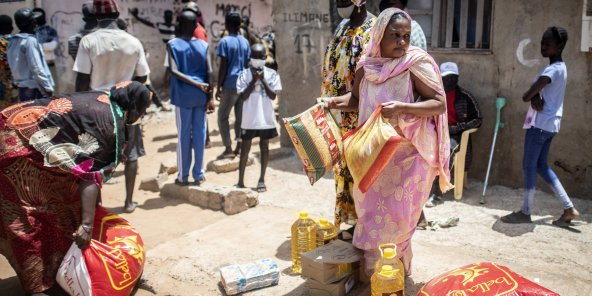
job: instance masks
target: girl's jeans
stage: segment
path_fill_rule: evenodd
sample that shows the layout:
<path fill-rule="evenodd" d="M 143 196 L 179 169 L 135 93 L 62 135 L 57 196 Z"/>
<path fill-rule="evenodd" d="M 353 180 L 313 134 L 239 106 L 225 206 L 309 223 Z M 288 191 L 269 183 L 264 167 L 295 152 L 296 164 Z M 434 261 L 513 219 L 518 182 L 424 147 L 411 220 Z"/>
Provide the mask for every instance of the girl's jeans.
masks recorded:
<path fill-rule="evenodd" d="M 572 208 L 573 204 L 553 170 L 548 166 L 547 161 L 549 151 L 552 139 L 556 133 L 549 132 L 535 127 L 532 127 L 526 131 L 524 149 L 523 165 L 524 179 L 524 202 L 521 211 L 525 214 L 531 215 L 537 178 L 537 173 L 549 184 L 555 195 L 559 198 L 563 205 L 564 209 Z"/>

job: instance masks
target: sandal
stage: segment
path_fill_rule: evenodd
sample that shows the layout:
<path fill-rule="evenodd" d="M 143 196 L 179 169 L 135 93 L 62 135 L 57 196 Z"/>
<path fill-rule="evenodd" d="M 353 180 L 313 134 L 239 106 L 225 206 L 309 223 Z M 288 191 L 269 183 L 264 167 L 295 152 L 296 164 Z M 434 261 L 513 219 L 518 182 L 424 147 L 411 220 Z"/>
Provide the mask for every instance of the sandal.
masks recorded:
<path fill-rule="evenodd" d="M 552 221 L 552 224 L 559 227 L 567 227 L 575 225 L 571 223 L 573 221 L 570 219 L 565 219 L 565 217 L 566 216 L 562 215 L 556 220 Z"/>
<path fill-rule="evenodd" d="M 137 202 L 132 202 L 132 204 L 128 206 L 124 206 L 123 212 L 124 211 L 126 213 L 130 213 L 134 212 L 138 204 Z"/>
<path fill-rule="evenodd" d="M 525 214 L 520 211 L 516 212 L 512 212 L 512 213 L 502 217 L 500 219 L 502 222 L 511 224 L 532 223 L 531 216 Z"/>
<path fill-rule="evenodd" d="M 257 185 L 256 190 L 257 188 L 257 192 L 265 192 L 267 190 L 266 186 L 264 182 L 259 182 Z"/>

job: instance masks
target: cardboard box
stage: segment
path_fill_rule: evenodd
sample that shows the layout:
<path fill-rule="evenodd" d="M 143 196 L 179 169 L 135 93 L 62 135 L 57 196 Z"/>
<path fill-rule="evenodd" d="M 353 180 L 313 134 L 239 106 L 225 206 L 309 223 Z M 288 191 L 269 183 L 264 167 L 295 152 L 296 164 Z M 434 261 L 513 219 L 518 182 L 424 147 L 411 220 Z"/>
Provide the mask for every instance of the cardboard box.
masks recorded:
<path fill-rule="evenodd" d="M 348 294 L 354 287 L 358 281 L 359 274 L 359 269 L 356 269 L 346 277 L 335 283 L 325 284 L 319 282 L 313 279 L 308 279 L 306 283 L 309 289 L 309 296 L 344 296 Z"/>
<path fill-rule="evenodd" d="M 335 241 L 306 253 L 302 254 L 301 260 L 302 268 L 302 276 L 313 279 L 323 284 L 327 284 L 336 282 L 350 275 L 357 266 L 362 256 L 361 252 L 350 243 L 339 240 Z"/>

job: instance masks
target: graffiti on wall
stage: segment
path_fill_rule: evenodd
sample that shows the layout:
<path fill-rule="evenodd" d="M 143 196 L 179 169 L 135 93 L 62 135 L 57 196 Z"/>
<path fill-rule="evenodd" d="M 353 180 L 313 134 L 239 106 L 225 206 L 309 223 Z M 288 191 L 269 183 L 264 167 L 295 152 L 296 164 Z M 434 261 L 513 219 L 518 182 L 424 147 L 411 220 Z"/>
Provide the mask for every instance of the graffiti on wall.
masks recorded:
<path fill-rule="evenodd" d="M 531 38 L 527 38 L 520 41 L 516 51 L 516 56 L 518 60 L 521 64 L 530 68 L 534 67 L 540 63 L 540 59 L 528 59 L 524 57 L 524 51 L 527 45 L 531 42 Z"/>
<path fill-rule="evenodd" d="M 288 28 L 289 36 L 291 39 L 291 49 L 297 58 L 302 61 L 303 73 L 304 78 L 309 78 L 309 71 L 316 68 L 320 69 L 320 60 L 326 47 L 327 41 L 326 37 L 328 28 L 330 28 L 331 18 L 329 12 L 309 11 L 293 11 L 289 12 L 284 12 L 280 15 L 276 16 L 276 20 L 283 27 Z"/>
<path fill-rule="evenodd" d="M 312 28 L 320 28 L 322 24 L 328 24 L 331 22 L 329 13 L 309 12 L 298 12 L 288 13 L 284 12 L 282 19 L 284 23 L 293 23 L 297 27 L 302 27 L 301 32 L 297 32 L 294 36 L 294 49 L 296 54 L 301 54 L 305 53 L 309 54 L 313 52 L 316 47 L 311 36 L 310 32 L 306 32 Z"/>

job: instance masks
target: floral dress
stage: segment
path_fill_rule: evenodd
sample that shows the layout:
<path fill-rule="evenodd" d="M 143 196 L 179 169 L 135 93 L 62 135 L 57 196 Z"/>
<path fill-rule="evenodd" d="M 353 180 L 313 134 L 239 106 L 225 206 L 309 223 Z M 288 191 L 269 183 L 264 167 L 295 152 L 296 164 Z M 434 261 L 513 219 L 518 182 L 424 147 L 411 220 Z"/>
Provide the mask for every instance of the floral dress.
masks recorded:
<path fill-rule="evenodd" d="M 354 76 L 357 62 L 361 56 L 365 44 L 369 41 L 370 37 L 369 33 L 376 20 L 374 16 L 369 15 L 362 25 L 354 28 L 349 25 L 349 20 L 343 20 L 338 27 L 332 39 L 328 45 L 324 56 L 322 72 L 321 74 L 323 79 L 321 97 L 327 97 L 339 96 L 351 92 L 354 82 Z M 336 194 L 335 225 L 339 226 L 343 222 L 350 224 L 355 224 L 357 217 L 352 196 L 353 196 L 353 180 L 344 159 L 341 164 L 335 167 Z M 340 123 L 342 134 L 355 128 L 358 120 L 358 112 L 342 112 L 337 116 Z"/>

